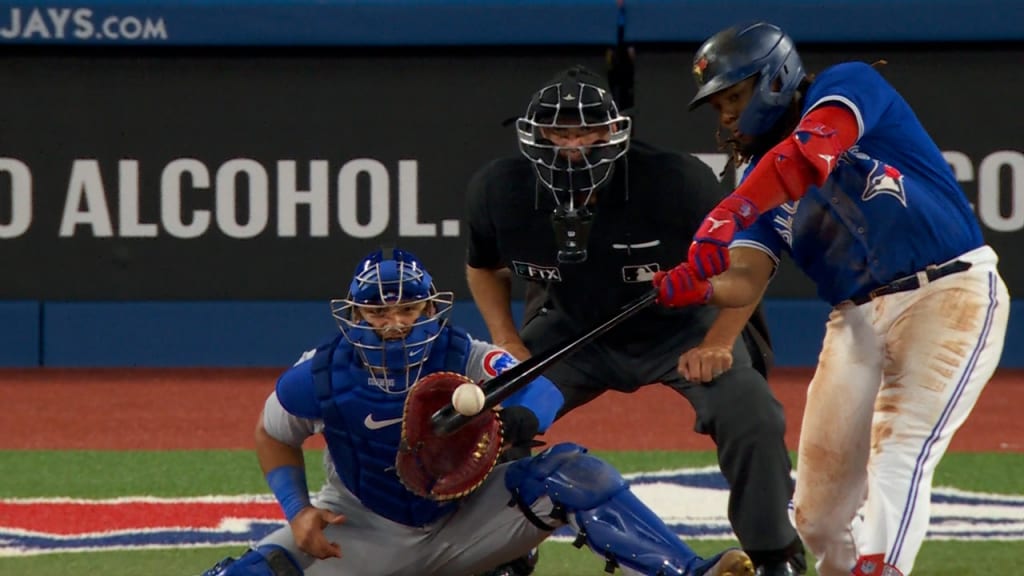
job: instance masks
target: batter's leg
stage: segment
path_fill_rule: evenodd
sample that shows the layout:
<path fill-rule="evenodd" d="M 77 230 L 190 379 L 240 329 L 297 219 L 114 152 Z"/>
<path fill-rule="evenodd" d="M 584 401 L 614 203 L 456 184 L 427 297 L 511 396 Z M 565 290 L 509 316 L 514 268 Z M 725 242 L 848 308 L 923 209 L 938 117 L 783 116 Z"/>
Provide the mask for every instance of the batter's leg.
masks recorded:
<path fill-rule="evenodd" d="M 879 387 L 883 357 L 882 343 L 868 317 L 871 304 L 867 305 L 833 310 L 829 318 L 817 368 L 808 390 L 798 449 L 797 478 L 794 498 L 796 527 L 805 544 L 817 559 L 817 569 L 820 576 L 848 576 L 858 557 L 851 524 L 864 498 L 867 482 L 866 472 L 873 405 Z"/>
<path fill-rule="evenodd" d="M 999 362 L 1008 318 L 1009 298 L 1001 279 L 994 273 L 970 270 L 905 295 L 887 297 L 884 323 L 888 328 L 884 380 L 875 408 L 868 475 L 868 495 L 859 543 L 865 564 L 894 566 L 904 575 L 910 574 L 929 525 L 932 477 L 954 434 L 965 421 Z"/>

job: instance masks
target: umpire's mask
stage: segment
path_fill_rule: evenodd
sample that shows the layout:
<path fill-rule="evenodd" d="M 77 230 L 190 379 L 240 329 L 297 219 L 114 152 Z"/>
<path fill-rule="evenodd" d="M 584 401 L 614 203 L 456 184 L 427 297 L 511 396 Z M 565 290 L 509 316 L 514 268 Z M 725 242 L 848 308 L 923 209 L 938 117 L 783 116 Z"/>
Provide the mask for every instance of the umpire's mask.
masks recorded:
<path fill-rule="evenodd" d="M 540 183 L 552 193 L 556 206 L 552 219 L 560 262 L 583 262 L 587 257 L 586 247 L 593 216 L 588 207 L 593 191 L 608 181 L 614 169 L 615 162 L 625 154 L 629 147 L 631 119 L 620 114 L 608 88 L 600 77 L 585 68 L 577 66 L 562 72 L 534 95 L 524 116 L 516 121 L 520 151 L 531 161 Z"/>

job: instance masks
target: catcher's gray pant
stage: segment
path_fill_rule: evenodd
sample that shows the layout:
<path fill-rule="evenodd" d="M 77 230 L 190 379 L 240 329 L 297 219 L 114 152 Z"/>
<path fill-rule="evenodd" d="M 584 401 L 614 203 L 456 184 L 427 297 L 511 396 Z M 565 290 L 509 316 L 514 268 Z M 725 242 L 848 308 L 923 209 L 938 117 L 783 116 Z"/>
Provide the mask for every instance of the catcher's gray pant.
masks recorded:
<path fill-rule="evenodd" d="M 281 546 L 290 552 L 309 576 L 403 576 L 408 575 L 469 576 L 495 567 L 525 554 L 551 534 L 531 523 L 517 507 L 508 505 L 511 496 L 504 483 L 506 465 L 498 465 L 480 488 L 462 501 L 457 511 L 433 525 L 422 527 L 411 527 L 396 523 L 371 512 L 332 474 L 314 501 L 315 505 L 346 516 L 345 523 L 325 527 L 326 538 L 340 546 L 343 557 L 320 561 L 298 549 L 290 527 L 279 529 L 259 542 L 257 546 L 272 544 Z M 563 523 L 550 517 L 553 506 L 549 498 L 543 496 L 530 507 L 547 524 L 558 526 Z"/>
<path fill-rule="evenodd" d="M 733 529 L 743 547 L 758 562 L 754 552 L 765 552 L 760 557 L 766 558 L 797 545 L 798 536 L 789 518 L 788 508 L 793 492 L 790 458 L 784 442 L 785 422 L 782 406 L 774 396 L 765 379 L 753 366 L 749 349 L 743 338 L 738 338 L 733 351 L 733 367 L 708 384 L 697 384 L 683 380 L 677 372 L 678 357 L 682 352 L 699 345 L 714 317 L 712 309 L 694 325 L 681 327 L 676 333 L 649 335 L 629 341 L 618 335 L 612 345 L 603 337 L 551 367 L 544 373 L 563 393 L 565 401 L 558 418 L 610 390 L 631 392 L 651 383 L 665 383 L 686 398 L 696 411 L 696 432 L 711 435 L 716 444 L 720 469 L 731 487 L 728 515 Z M 587 328 L 578 326 L 557 309 L 542 308 L 524 327 L 521 335 L 528 348 L 535 353 L 550 349 Z"/>

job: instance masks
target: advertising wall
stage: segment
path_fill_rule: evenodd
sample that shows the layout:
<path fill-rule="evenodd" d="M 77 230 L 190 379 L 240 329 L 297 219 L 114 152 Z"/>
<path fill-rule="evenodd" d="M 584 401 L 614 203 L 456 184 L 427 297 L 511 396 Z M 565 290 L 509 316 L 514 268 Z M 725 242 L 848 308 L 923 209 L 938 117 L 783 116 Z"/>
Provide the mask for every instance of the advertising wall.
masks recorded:
<path fill-rule="evenodd" d="M 552 55 L 465 54 L 436 51 L 413 57 L 391 54 L 179 56 L 10 56 L 1 64 L 17 89 L 0 92 L 6 149 L 0 160 L 0 227 L 7 277 L 0 287 L 2 299 L 83 300 L 323 299 L 338 296 L 357 258 L 380 244 L 398 244 L 419 253 L 461 298 L 469 298 L 462 277 L 464 187 L 473 172 L 494 156 L 517 153 L 514 132 L 501 121 L 522 112 L 532 92 L 561 67 L 580 61 L 601 71 L 604 62 L 583 50 Z M 962 50 L 943 52 L 885 48 L 854 52 L 804 51 L 811 71 L 843 60 L 888 60 L 882 72 L 903 92 L 939 143 L 973 205 L 989 242 L 1001 253 L 1003 273 L 1012 291 L 1024 290 L 1024 252 L 1017 250 L 1024 228 L 1024 150 L 1019 137 L 1024 111 L 1005 104 L 1005 95 L 1024 91 L 1022 50 Z M 696 154 L 719 170 L 726 157 L 715 149 L 713 112 L 685 110 L 693 88 L 685 74 L 689 53 L 681 50 L 648 50 L 637 53 L 635 137 Z M 798 272 L 787 266 L 771 288 L 771 297 L 814 297 Z"/>
<path fill-rule="evenodd" d="M 1017 2 L 992 2 L 988 12 L 967 1 L 931 2 L 925 19 L 909 20 L 923 6 L 912 0 L 862 10 L 849 1 L 829 3 L 810 21 L 796 2 L 753 3 L 730 12 L 700 1 L 602 0 L 373 3 L 337 0 L 288 3 L 193 0 L 182 2 L 84 2 L 61 8 L 28 3 L 0 6 L 1 73 L 6 87 L 0 97 L 0 365 L 276 365 L 290 362 L 305 347 L 333 329 L 325 300 L 343 295 L 357 258 L 383 244 L 411 249 L 429 263 L 439 284 L 459 295 L 458 321 L 486 337 L 463 281 L 463 190 L 472 173 L 491 158 L 517 152 L 513 130 L 503 122 L 523 112 L 531 93 L 560 68 L 579 63 L 607 72 L 607 48 L 626 41 L 635 49 L 635 62 L 617 72 L 626 89 L 637 139 L 696 154 L 718 171 L 726 161 L 714 144 L 714 117 L 706 110 L 688 114 L 690 54 L 708 33 L 743 17 L 770 17 L 793 33 L 811 72 L 843 60 L 888 61 L 881 71 L 908 99 L 940 145 L 977 213 L 987 239 L 1001 253 L 1001 269 L 1013 295 L 1024 288 L 1024 256 L 1018 248 L 1024 226 L 1024 115 L 1009 96 L 1023 92 L 1024 18 Z M 776 323 L 780 364 L 813 364 L 826 307 L 815 302 L 812 288 L 795 267 L 785 264 L 768 293 L 769 320 Z M 1004 364 L 1024 364 L 1011 338 Z M 1011 331 L 1024 332 L 1024 322 L 1011 321 Z"/>

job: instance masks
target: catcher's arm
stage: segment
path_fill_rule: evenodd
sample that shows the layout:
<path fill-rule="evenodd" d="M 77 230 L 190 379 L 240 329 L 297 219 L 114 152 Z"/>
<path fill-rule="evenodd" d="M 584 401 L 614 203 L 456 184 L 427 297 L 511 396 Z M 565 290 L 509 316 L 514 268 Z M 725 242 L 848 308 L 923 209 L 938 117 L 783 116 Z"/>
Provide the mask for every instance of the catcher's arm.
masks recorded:
<path fill-rule="evenodd" d="M 528 410 L 536 421 L 536 429 L 531 436 L 544 431 L 551 425 L 564 402 L 564 398 L 559 389 L 546 377 L 539 375 L 523 387 L 511 395 L 500 403 L 500 407 L 506 410 L 516 406 Z M 469 351 L 466 372 L 466 377 L 486 388 L 489 381 L 517 365 L 518 361 L 507 350 L 482 341 L 473 340 Z M 510 427 L 514 430 L 516 426 L 510 414 L 502 419 L 510 419 Z"/>
<path fill-rule="evenodd" d="M 658 290 L 654 289 L 627 305 L 617 314 L 570 341 L 530 358 L 499 375 L 484 385 L 485 402 L 483 406 L 485 410 L 499 404 L 542 374 L 546 369 L 563 358 L 577 351 L 626 319 L 655 302 L 658 296 Z M 466 424 L 470 418 L 456 412 L 450 403 L 436 412 L 431 418 L 433 427 L 438 433 L 449 434 Z"/>
<path fill-rule="evenodd" d="M 315 421 L 290 414 L 280 402 L 277 393 L 273 393 L 268 399 L 256 426 L 255 437 L 257 457 L 268 484 L 282 508 L 292 529 L 295 542 L 301 550 L 317 558 L 340 557 L 341 551 L 338 544 L 327 540 L 323 532 L 324 526 L 342 522 L 345 517 L 311 505 L 305 472 L 304 457 L 301 447 L 304 440 L 314 433 Z"/>

